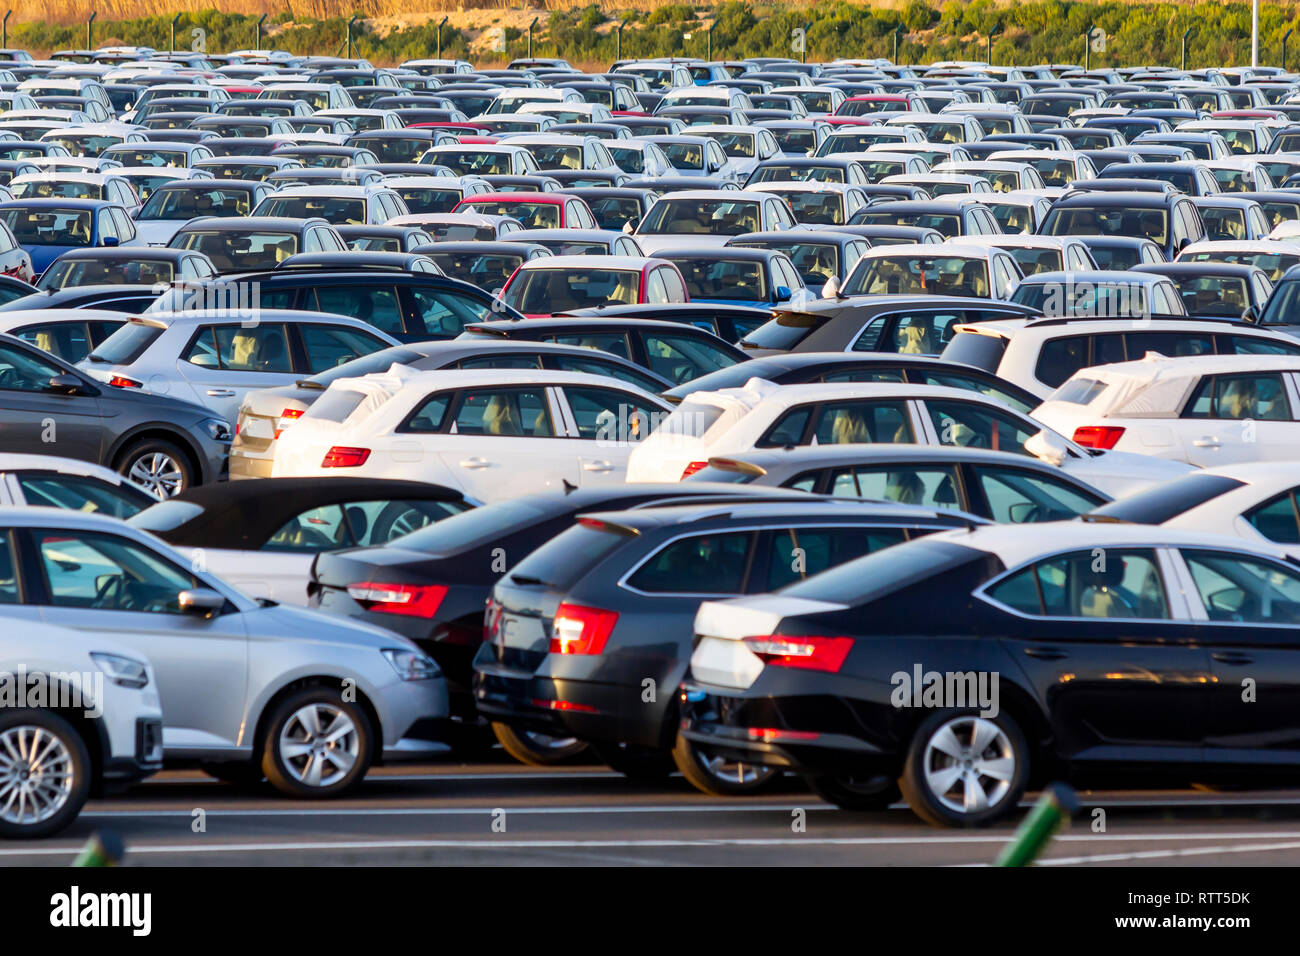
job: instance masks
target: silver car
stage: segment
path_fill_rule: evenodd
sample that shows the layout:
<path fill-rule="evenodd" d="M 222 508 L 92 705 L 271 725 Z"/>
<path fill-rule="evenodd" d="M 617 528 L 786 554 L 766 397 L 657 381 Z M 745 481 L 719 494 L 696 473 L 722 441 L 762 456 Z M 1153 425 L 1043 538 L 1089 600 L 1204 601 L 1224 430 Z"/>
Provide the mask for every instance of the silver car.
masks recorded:
<path fill-rule="evenodd" d="M 14 574 L 0 578 L 6 616 L 41 621 L 109 639 L 152 663 L 162 704 L 164 757 L 170 762 L 194 762 L 219 779 L 253 784 L 264 776 L 281 792 L 297 797 L 333 797 L 360 782 L 372 762 L 428 754 L 445 749 L 431 738 L 449 711 L 446 684 L 436 664 L 408 640 L 387 630 L 306 610 L 252 599 L 203 570 L 202 553 L 188 559 L 153 537 L 110 518 L 45 508 L 0 508 L 0 564 L 7 554 Z"/>

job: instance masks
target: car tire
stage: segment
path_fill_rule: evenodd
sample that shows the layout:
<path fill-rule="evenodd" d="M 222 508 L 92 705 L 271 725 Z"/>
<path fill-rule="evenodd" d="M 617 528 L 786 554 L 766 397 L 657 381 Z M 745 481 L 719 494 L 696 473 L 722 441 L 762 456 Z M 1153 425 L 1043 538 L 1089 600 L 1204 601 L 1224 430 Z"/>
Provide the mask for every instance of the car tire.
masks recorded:
<path fill-rule="evenodd" d="M 506 752 L 517 761 L 532 766 L 549 766 L 567 762 L 588 750 L 586 742 L 570 738 L 557 738 L 529 731 L 517 731 L 502 722 L 492 722 L 492 729 L 498 741 Z"/>
<path fill-rule="evenodd" d="M 885 810 L 900 798 L 901 792 L 896 780 L 884 774 L 855 777 L 844 775 L 817 775 L 808 777 L 806 781 L 812 792 L 826 801 L 844 810 L 872 812 Z"/>
<path fill-rule="evenodd" d="M 386 543 L 433 523 L 433 519 L 429 518 L 417 509 L 402 502 L 389 502 L 375 519 L 370 536 L 371 543 Z"/>
<path fill-rule="evenodd" d="M 58 714 L 44 710 L 22 709 L 0 715 L 0 808 L 0 838 L 41 838 L 60 832 L 75 820 L 90 794 L 92 766 L 86 744 L 72 725 Z M 36 761 L 13 759 L 13 752 L 25 757 L 34 749 Z M 21 806 L 11 806 L 11 797 L 17 797 Z M 33 796 L 39 805 L 31 803 Z"/>
<path fill-rule="evenodd" d="M 190 459 L 177 445 L 162 439 L 147 438 L 131 444 L 119 455 L 116 470 L 123 475 L 164 497 L 172 497 L 194 485 L 196 478 Z"/>
<path fill-rule="evenodd" d="M 666 779 L 675 770 L 675 762 L 669 752 L 658 749 L 611 743 L 591 743 L 591 747 L 597 757 L 614 770 L 630 779 L 650 781 Z"/>
<path fill-rule="evenodd" d="M 261 768 L 273 787 L 288 796 L 320 799 L 338 796 L 357 785 L 365 776 L 373 757 L 373 732 L 367 715 L 358 704 L 344 701 L 338 691 L 323 687 L 307 687 L 290 694 L 277 705 L 266 725 Z"/>
<path fill-rule="evenodd" d="M 704 793 L 717 796 L 739 796 L 755 794 L 769 788 L 781 775 L 777 768 L 756 764 L 725 761 L 720 758 L 710 757 L 678 733 L 672 755 L 677 768 L 694 787 Z"/>
<path fill-rule="evenodd" d="M 1030 766 L 1030 750 L 1016 721 L 1003 711 L 995 717 L 982 717 L 973 709 L 948 709 L 931 714 L 918 725 L 909 744 L 900 785 L 902 794 L 913 811 L 926 822 L 943 827 L 983 827 L 1014 810 L 1025 788 Z M 973 748 L 983 743 L 978 753 Z"/>
<path fill-rule="evenodd" d="M 237 786 L 247 788 L 255 787 L 263 782 L 265 776 L 260 765 L 255 762 L 204 762 L 199 765 L 203 772 L 214 779 Z"/>

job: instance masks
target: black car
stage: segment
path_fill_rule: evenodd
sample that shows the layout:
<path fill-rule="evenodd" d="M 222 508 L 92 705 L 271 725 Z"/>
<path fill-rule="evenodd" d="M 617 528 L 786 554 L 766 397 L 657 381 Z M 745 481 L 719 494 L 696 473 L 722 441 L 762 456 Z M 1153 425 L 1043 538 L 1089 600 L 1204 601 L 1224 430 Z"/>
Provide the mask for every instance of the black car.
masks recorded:
<path fill-rule="evenodd" d="M 1027 413 L 1041 404 L 1041 398 L 1008 381 L 981 369 L 932 356 L 877 352 L 804 352 L 800 351 L 759 357 L 706 375 L 663 392 L 663 398 L 676 402 L 695 391 L 712 391 L 743 386 L 748 380 L 755 377 L 781 385 L 854 382 L 895 382 L 963 388 L 990 396 L 1019 411 Z"/>
<path fill-rule="evenodd" d="M 752 763 L 716 760 L 678 739 L 679 713 L 676 689 L 686 673 L 695 615 L 701 600 L 719 596 L 766 593 L 856 558 L 938 530 L 977 523 L 966 516 L 890 504 L 816 501 L 687 505 L 583 514 L 576 525 L 537 549 L 497 582 L 487 607 L 483 641 L 474 660 L 474 698 L 480 712 L 520 736 L 525 732 L 590 741 L 598 756 L 615 769 L 635 778 L 667 775 L 674 763 L 694 786 L 714 794 L 750 793 L 762 787 L 774 773 Z"/>
<path fill-rule="evenodd" d="M 519 266 L 525 262 L 554 255 L 550 249 L 538 243 L 509 241 L 457 241 L 427 242 L 416 247 L 414 251 L 433 259 L 445 275 L 473 285 L 486 292 L 501 288 Z"/>
<path fill-rule="evenodd" d="M 685 323 L 710 332 L 727 342 L 736 343 L 745 335 L 767 322 L 771 316 L 770 309 L 739 305 L 685 302 L 687 303 L 637 304 L 619 304 L 560 313 L 559 316 L 574 316 L 610 319 L 614 318 L 647 319 Z"/>
<path fill-rule="evenodd" d="M 748 357 L 737 348 L 709 332 L 689 324 L 643 319 L 570 318 L 555 317 L 509 321 L 479 322 L 466 326 L 462 339 L 492 337 L 522 341 L 540 341 L 598 349 L 632 361 L 677 385 L 705 374 L 743 361 Z"/>
<path fill-rule="evenodd" d="M 1187 195 L 1144 192 L 1070 192 L 1055 201 L 1036 232 L 1043 235 L 1138 237 L 1152 240 L 1170 260 L 1186 246 L 1205 238 L 1205 229 L 1199 212 Z"/>
<path fill-rule="evenodd" d="M 1295 655 L 1300 652 L 1300 569 L 1278 549 L 1195 532 L 1138 524 L 1076 521 L 1022 528 L 999 526 L 940 534 L 859 559 L 769 596 L 703 604 L 695 621 L 697 643 L 683 687 L 683 737 L 707 753 L 784 768 L 805 775 L 819 794 L 844 808 L 881 809 L 901 791 L 915 812 L 934 824 L 954 826 L 986 825 L 1014 809 L 1026 786 L 1063 778 L 1085 785 L 1165 786 L 1171 781 L 1244 784 L 1297 775 L 1293 711 Z M 1257 697 L 1242 694 L 1246 675 L 1258 681 Z"/>
<path fill-rule="evenodd" d="M 514 569 L 531 552 L 572 525 L 577 515 L 588 511 L 632 508 L 657 502 L 697 501 L 723 503 L 740 500 L 805 500 L 805 493 L 780 489 L 698 485 L 684 489 L 678 485 L 624 484 L 539 494 L 484 506 L 421 529 L 383 547 L 346 549 L 323 553 L 316 559 L 308 589 L 310 605 L 326 612 L 357 618 L 404 634 L 435 659 L 451 684 L 453 715 L 472 721 L 475 713 L 470 689 L 474 658 L 483 639 L 485 604 L 497 579 Z M 394 613 L 396 609 L 348 592 L 351 586 L 377 580 L 429 596 L 419 607 L 419 613 Z M 502 727 L 512 752 L 544 763 L 567 757 L 581 748 L 515 734 Z"/>
<path fill-rule="evenodd" d="M 136 314 L 147 310 L 159 297 L 158 289 L 151 285 L 110 284 L 94 286 L 76 286 L 50 291 L 34 291 L 16 298 L 6 300 L 0 307 L 0 312 L 39 309 L 96 309 Z M 0 286 L 0 300 L 13 288 Z"/>
<path fill-rule="evenodd" d="M 868 295 L 813 300 L 797 308 L 786 306 L 775 309 L 771 321 L 742 339 L 739 345 L 753 356 L 779 352 L 901 352 L 919 347 L 920 354 L 939 354 L 957 324 L 1039 316 L 1038 310 L 1005 301 L 934 295 Z M 900 335 L 900 331 L 924 326 L 928 335 L 920 338 Z"/>

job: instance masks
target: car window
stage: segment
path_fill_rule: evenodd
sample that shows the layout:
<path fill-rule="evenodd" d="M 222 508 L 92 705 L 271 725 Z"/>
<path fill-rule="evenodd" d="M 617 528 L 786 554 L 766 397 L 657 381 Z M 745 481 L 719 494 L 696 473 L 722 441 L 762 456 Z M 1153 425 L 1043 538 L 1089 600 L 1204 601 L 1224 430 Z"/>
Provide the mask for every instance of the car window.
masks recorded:
<path fill-rule="evenodd" d="M 357 358 L 385 348 L 387 344 L 378 338 L 358 330 L 344 327 L 312 324 L 299 325 L 307 358 L 309 372 L 313 374 L 327 370 Z"/>
<path fill-rule="evenodd" d="M 624 359 L 630 359 L 630 351 L 626 335 L 622 333 L 595 333 L 566 333 L 547 336 L 546 340 L 554 343 L 579 347 L 608 352 Z"/>
<path fill-rule="evenodd" d="M 201 329 L 182 358 L 199 367 L 237 371 L 284 373 L 292 371 L 285 327 L 275 323 L 264 323 L 246 327 L 239 325 L 208 326 Z"/>
<path fill-rule="evenodd" d="M 1228 348 L 1219 351 L 1226 351 L 1232 354 L 1300 354 L 1300 344 L 1296 344 L 1258 337 L 1235 335 L 1226 337 Z"/>
<path fill-rule="evenodd" d="M 512 355 L 495 355 L 491 353 L 481 357 L 459 360 L 454 367 L 461 369 L 514 368 L 525 369 L 536 369 L 541 368 L 541 357 L 537 355 L 516 354 Z"/>
<path fill-rule="evenodd" d="M 90 352 L 91 346 L 87 333 L 87 326 L 80 322 L 60 322 L 34 325 L 14 330 L 13 334 L 42 350 L 50 353 L 70 363 L 78 362 Z"/>
<path fill-rule="evenodd" d="M 1251 510 L 1244 513 L 1243 517 L 1265 538 L 1280 544 L 1300 544 L 1300 501 L 1297 497 L 1297 489 L 1293 488 L 1283 494 L 1261 504 Z"/>
<path fill-rule="evenodd" d="M 351 546 L 343 520 L 343 509 L 337 503 L 306 510 L 291 518 L 268 539 L 260 550 L 316 553 L 320 551 Z"/>
<path fill-rule="evenodd" d="M 1165 588 L 1152 550 L 1105 548 L 1063 554 L 1028 567 L 996 583 L 988 592 L 989 597 L 1023 613 L 1036 616 L 1098 619 L 1169 619 Z"/>
<path fill-rule="evenodd" d="M 1020 523 L 1067 520 L 1092 509 L 1103 502 L 1097 496 L 1086 496 L 1064 483 L 1047 477 L 1009 468 L 975 466 L 976 482 L 983 493 L 989 508 L 988 516 L 998 523 Z"/>
<path fill-rule="evenodd" d="M 454 291 L 428 288 L 411 288 L 411 293 L 415 314 L 416 326 L 411 332 L 450 336 L 460 335 L 466 324 L 493 318 L 490 305 Z"/>
<path fill-rule="evenodd" d="M 600 387 L 566 385 L 562 387 L 569 404 L 581 438 L 623 442 L 643 440 L 667 413 L 639 401 L 629 393 Z"/>
<path fill-rule="evenodd" d="M 1282 375 L 1278 373 L 1254 373 L 1250 374 L 1206 376 L 1202 379 L 1184 409 L 1182 417 L 1239 420 L 1291 420 L 1292 416 Z"/>
<path fill-rule="evenodd" d="M 396 430 L 403 432 L 432 433 L 441 430 L 451 403 L 452 393 L 443 392 L 430 395 L 413 411 L 404 424 Z M 319 400 L 313 408 L 314 415 L 320 404 Z M 356 395 L 360 398 L 362 393 L 350 393 Z"/>
<path fill-rule="evenodd" d="M 892 331 L 883 343 L 876 344 L 873 350 L 911 354 L 939 354 L 950 338 L 953 325 L 966 320 L 967 316 L 961 313 L 916 312 L 898 315 Z M 859 341 L 866 337 L 864 332 Z"/>
<path fill-rule="evenodd" d="M 0 604 L 15 604 L 20 603 L 15 570 L 15 563 L 11 539 L 7 533 L 0 540 Z"/>
<path fill-rule="evenodd" d="M 741 594 L 749 552 L 755 539 L 752 531 L 693 535 L 668 543 L 643 563 L 628 579 L 627 585 L 643 592 L 663 593 Z"/>
<path fill-rule="evenodd" d="M 920 466 L 896 465 L 886 468 L 850 467 L 831 470 L 827 493 L 837 496 L 860 497 L 935 508 L 959 509 L 965 507 L 960 498 L 960 486 L 955 466 Z"/>
<path fill-rule="evenodd" d="M 15 475 L 27 505 L 59 508 L 86 513 L 103 514 L 122 519 L 128 518 L 157 502 L 147 494 L 128 484 L 118 486 L 92 477 L 51 472 L 23 472 Z"/>
<path fill-rule="evenodd" d="M 177 598 L 180 592 L 201 585 L 195 577 L 141 544 L 117 535 L 77 530 L 33 530 L 33 535 L 50 602 L 54 606 L 89 608 L 103 610 L 182 614 Z"/>
<path fill-rule="evenodd" d="M 1300 574 L 1276 564 L 1232 553 L 1183 549 L 1181 553 L 1193 578 L 1201 603 L 1211 621 L 1279 625 L 1300 625 Z"/>
<path fill-rule="evenodd" d="M 997 400 L 1017 411 L 1027 414 L 1035 406 L 996 386 L 975 377 L 962 374 L 924 370 L 912 370 L 909 381 L 919 381 L 925 384 L 959 388 L 977 393 Z"/>
<path fill-rule="evenodd" d="M 725 352 L 708 342 L 686 335 L 658 332 L 645 334 L 643 340 L 650 369 L 675 384 L 680 384 L 709 373 L 736 364 L 735 360 Z"/>
<path fill-rule="evenodd" d="M 765 561 L 752 573 L 746 590 L 750 593 L 766 592 L 807 578 L 829 568 L 906 540 L 906 532 L 901 528 L 793 528 L 784 530 L 763 532 L 758 553 L 765 554 Z"/>
<path fill-rule="evenodd" d="M 63 369 L 21 349 L 0 344 L 0 390 L 29 391 L 48 391 L 51 377 L 63 374 Z"/>
<path fill-rule="evenodd" d="M 905 402 L 898 400 L 874 401 L 853 400 L 824 403 L 818 406 L 818 417 L 813 439 L 816 444 L 896 443 L 915 443 L 915 438 L 909 413 Z"/>
<path fill-rule="evenodd" d="M 900 383 L 906 381 L 902 369 L 877 369 L 869 367 L 851 368 L 823 374 L 818 381 L 830 383 L 847 382 L 891 382 Z"/>
<path fill-rule="evenodd" d="M 577 372 L 610 376 L 637 386 L 653 393 L 660 391 L 663 387 L 660 382 L 646 373 L 641 372 L 636 366 L 626 366 L 610 361 L 603 361 L 599 358 L 565 355 L 553 355 L 551 359 L 556 369 Z"/>
<path fill-rule="evenodd" d="M 941 444 L 1026 454 L 1023 444 L 1041 429 L 1030 420 L 1017 418 L 1009 413 L 975 403 L 947 400 L 930 399 L 925 402 L 927 410 Z"/>
<path fill-rule="evenodd" d="M 480 435 L 526 437 L 553 437 L 555 433 L 545 392 L 542 388 L 496 389 L 465 390 L 452 425 L 454 432 L 461 435 Z"/>
<path fill-rule="evenodd" d="M 403 330 L 403 319 L 397 290 L 393 287 L 369 287 L 325 286 L 314 289 L 317 310 L 356 318 L 391 334 L 401 334 Z"/>

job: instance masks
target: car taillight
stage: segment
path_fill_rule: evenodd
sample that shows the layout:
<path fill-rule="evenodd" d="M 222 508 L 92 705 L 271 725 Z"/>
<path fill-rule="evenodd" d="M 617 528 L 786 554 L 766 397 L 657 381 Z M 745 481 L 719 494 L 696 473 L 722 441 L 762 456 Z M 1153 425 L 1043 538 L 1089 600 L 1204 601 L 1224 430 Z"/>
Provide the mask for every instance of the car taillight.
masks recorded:
<path fill-rule="evenodd" d="M 681 478 L 683 480 L 687 478 L 706 467 L 707 467 L 708 461 L 694 461 L 689 463 L 683 471 Z"/>
<path fill-rule="evenodd" d="M 1106 450 L 1113 449 L 1125 431 L 1125 427 L 1109 426 L 1081 426 L 1074 431 L 1073 440 L 1082 446 Z"/>
<path fill-rule="evenodd" d="M 748 637 L 744 639 L 748 648 L 768 665 L 833 672 L 838 672 L 853 645 L 853 638 L 838 636 L 799 636 L 774 635 Z"/>
<path fill-rule="evenodd" d="M 594 713 L 598 712 L 595 707 L 571 701 L 558 700 L 532 699 L 533 706 L 549 710 Z"/>
<path fill-rule="evenodd" d="M 367 581 L 352 584 L 347 587 L 347 594 L 368 610 L 417 617 L 432 618 L 449 590 L 446 586 L 434 585 L 425 586 Z"/>
<path fill-rule="evenodd" d="M 108 384 L 111 386 L 123 388 L 142 388 L 142 383 L 124 376 L 116 375 L 111 377 Z"/>
<path fill-rule="evenodd" d="M 370 449 L 366 448 L 343 446 L 333 446 L 327 451 L 320 466 L 324 468 L 333 467 L 354 467 L 362 465 L 367 461 L 370 454 Z"/>
<path fill-rule="evenodd" d="M 274 432 L 274 438 L 278 439 L 291 422 L 301 417 L 304 413 L 303 409 L 286 408 L 281 411 L 277 427 Z"/>
<path fill-rule="evenodd" d="M 619 617 L 617 612 L 562 602 L 557 610 L 552 627 L 553 634 L 549 647 L 550 653 L 569 654 L 588 654 L 595 655 L 601 653 Z"/>

